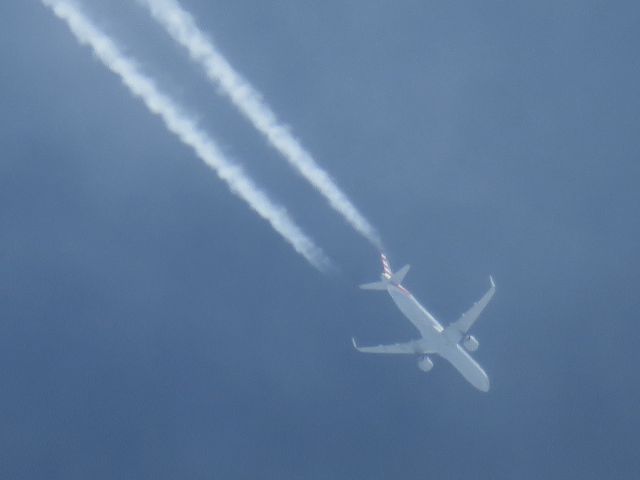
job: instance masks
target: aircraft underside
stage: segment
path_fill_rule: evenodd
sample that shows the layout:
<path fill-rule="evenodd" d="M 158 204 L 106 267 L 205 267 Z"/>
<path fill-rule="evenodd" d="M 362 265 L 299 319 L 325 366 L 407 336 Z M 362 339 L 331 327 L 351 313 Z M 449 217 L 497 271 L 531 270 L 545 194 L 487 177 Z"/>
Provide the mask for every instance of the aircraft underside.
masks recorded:
<path fill-rule="evenodd" d="M 382 254 L 383 271 L 381 281 L 361 285 L 362 289 L 379 290 L 386 290 L 402 313 L 406 316 L 421 334 L 421 338 L 402 343 L 360 347 L 353 338 L 353 346 L 360 352 L 382 354 L 409 354 L 418 356 L 418 366 L 422 371 L 429 372 L 435 364 L 430 356 L 436 354 L 445 359 L 459 371 L 466 380 L 478 389 L 485 392 L 489 390 L 490 384 L 488 376 L 479 364 L 468 354 L 477 350 L 480 342 L 467 332 L 475 322 L 492 297 L 495 292 L 495 284 L 490 277 L 491 286 L 484 296 L 457 320 L 445 328 L 425 309 L 401 283 L 409 269 L 408 265 L 394 274 L 386 257 Z"/>

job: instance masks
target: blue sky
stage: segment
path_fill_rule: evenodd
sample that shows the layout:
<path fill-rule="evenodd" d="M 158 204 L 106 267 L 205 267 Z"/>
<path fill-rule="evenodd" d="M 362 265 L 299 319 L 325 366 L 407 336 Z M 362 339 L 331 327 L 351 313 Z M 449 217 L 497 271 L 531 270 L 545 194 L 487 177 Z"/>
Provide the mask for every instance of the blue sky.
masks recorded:
<path fill-rule="evenodd" d="M 488 274 L 494 274 L 499 292 L 473 331 L 482 344 L 475 356 L 491 377 L 492 391 L 480 395 L 443 361 L 427 375 L 416 369 L 415 359 L 358 356 L 349 343 L 352 335 L 367 343 L 400 342 L 416 334 L 387 297 L 355 288 L 379 275 L 378 253 L 337 215 L 206 81 L 203 75 L 136 4 L 81 1 L 85 11 L 216 139 L 334 260 L 340 271 L 324 276 L 309 266 L 184 146 L 39 2 L 4 2 L 0 7 L 0 50 L 5 63 L 0 79 L 3 95 L 0 170 L 0 355 L 2 478 L 348 478 L 632 478 L 640 469 L 638 457 L 637 290 L 640 282 L 638 249 L 640 68 L 637 59 L 639 8 L 634 2 L 421 2 L 182 1 L 239 72 L 246 77 L 378 229 L 394 265 L 413 264 L 405 285 L 443 322 L 452 321 L 485 291 Z"/>

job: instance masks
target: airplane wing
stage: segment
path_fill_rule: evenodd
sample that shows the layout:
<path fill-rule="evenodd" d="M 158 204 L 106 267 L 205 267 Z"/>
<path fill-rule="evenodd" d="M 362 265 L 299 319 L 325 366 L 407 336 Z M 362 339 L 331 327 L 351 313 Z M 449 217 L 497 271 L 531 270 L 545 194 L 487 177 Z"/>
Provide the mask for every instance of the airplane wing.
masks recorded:
<path fill-rule="evenodd" d="M 456 321 L 449 325 L 447 329 L 455 330 L 461 334 L 465 334 L 471 327 L 473 325 L 492 298 L 496 289 L 495 284 L 492 277 L 490 277 L 490 288 L 481 299 L 477 302 Z"/>
<path fill-rule="evenodd" d="M 367 353 L 386 354 L 413 354 L 420 353 L 417 340 L 411 341 L 404 343 L 399 343 L 395 344 L 361 347 L 357 345 L 355 338 L 352 338 L 352 343 L 355 349 L 361 352 Z"/>

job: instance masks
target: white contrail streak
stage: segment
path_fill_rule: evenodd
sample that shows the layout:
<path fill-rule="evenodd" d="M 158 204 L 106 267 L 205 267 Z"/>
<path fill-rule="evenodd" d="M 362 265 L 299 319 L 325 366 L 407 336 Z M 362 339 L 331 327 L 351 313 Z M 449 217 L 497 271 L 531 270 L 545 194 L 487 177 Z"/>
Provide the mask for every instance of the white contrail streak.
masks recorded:
<path fill-rule="evenodd" d="M 267 138 L 271 145 L 283 155 L 286 160 L 326 198 L 331 206 L 344 217 L 351 226 L 365 237 L 375 246 L 382 250 L 381 239 L 373 227 L 356 208 L 330 177 L 315 161 L 277 118 L 274 113 L 252 86 L 238 74 L 213 44 L 197 26 L 192 16 L 187 12 L 174 0 L 139 0 L 149 10 L 152 15 L 166 30 L 173 39 L 187 49 L 192 59 L 201 64 L 210 80 L 217 84 L 244 116 Z"/>
<path fill-rule="evenodd" d="M 273 203 L 266 194 L 259 189 L 240 167 L 227 160 L 211 138 L 196 126 L 198 125 L 177 106 L 171 98 L 159 91 L 152 80 L 140 72 L 133 61 L 121 53 L 111 38 L 102 32 L 75 6 L 67 0 L 42 0 L 58 17 L 65 21 L 79 42 L 90 46 L 95 54 L 106 67 L 119 76 L 131 93 L 142 100 L 150 111 L 162 119 L 167 129 L 174 134 L 185 144 L 192 148 L 198 157 L 215 170 L 218 176 L 227 183 L 231 191 L 247 202 L 252 209 L 269 222 L 274 229 L 292 245 L 294 249 L 319 270 L 326 271 L 330 266 L 330 262 L 319 247 L 295 224 L 283 208 Z"/>

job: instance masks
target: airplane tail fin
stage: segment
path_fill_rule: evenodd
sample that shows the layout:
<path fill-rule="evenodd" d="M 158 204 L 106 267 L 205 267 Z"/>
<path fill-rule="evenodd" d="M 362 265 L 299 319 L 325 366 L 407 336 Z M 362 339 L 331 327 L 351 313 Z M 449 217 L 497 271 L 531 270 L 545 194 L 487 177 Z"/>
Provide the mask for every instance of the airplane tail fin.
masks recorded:
<path fill-rule="evenodd" d="M 391 268 L 390 263 L 385 254 L 381 252 L 381 258 L 383 269 L 381 276 L 381 281 L 363 284 L 359 286 L 361 289 L 370 290 L 386 290 L 390 284 L 398 286 L 400 285 L 410 268 L 410 266 L 406 265 L 396 272 L 394 274 Z"/>

